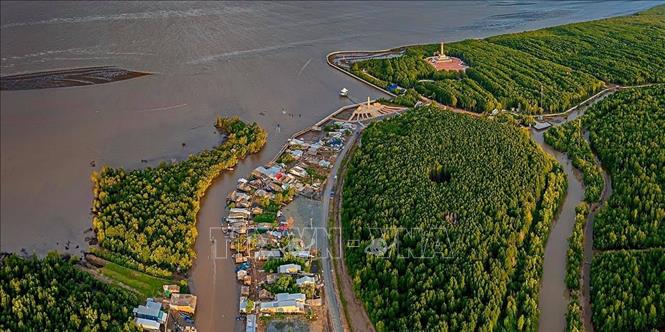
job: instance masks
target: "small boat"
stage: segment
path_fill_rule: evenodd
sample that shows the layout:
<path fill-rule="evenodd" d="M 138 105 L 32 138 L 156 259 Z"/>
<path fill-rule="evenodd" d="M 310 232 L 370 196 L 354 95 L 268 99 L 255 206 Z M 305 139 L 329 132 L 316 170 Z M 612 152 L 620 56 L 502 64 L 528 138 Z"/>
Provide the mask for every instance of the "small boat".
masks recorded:
<path fill-rule="evenodd" d="M 348 89 L 344 88 L 342 88 L 339 93 L 341 95 L 339 96 L 346 97 L 348 94 Z"/>

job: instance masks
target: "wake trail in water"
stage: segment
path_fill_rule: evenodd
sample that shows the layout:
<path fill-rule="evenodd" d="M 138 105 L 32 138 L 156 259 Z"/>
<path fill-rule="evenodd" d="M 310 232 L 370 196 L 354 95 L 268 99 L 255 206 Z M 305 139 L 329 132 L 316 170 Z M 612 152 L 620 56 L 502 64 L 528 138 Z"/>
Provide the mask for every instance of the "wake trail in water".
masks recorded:
<path fill-rule="evenodd" d="M 137 112 L 142 113 L 153 112 L 166 111 L 175 109 L 187 106 L 187 104 L 178 104 L 180 105 L 176 105 L 164 107 L 155 108 L 142 110 L 137 111 Z"/>
<path fill-rule="evenodd" d="M 188 61 L 187 64 L 205 64 L 211 62 L 245 55 L 258 54 L 278 50 L 293 48 L 293 47 L 311 44 L 319 42 L 339 40 L 349 38 L 355 38 L 369 36 L 368 33 L 364 35 L 360 34 L 348 36 L 328 37 L 308 40 L 292 42 L 270 46 L 258 48 L 236 51 L 227 52 L 218 54 L 211 55 Z"/>
<path fill-rule="evenodd" d="M 309 64 L 312 60 L 312 58 L 310 58 L 301 68 L 298 73 L 297 76 L 298 78 L 301 75 L 304 70 Z"/>
<path fill-rule="evenodd" d="M 163 10 L 142 12 L 130 13 L 124 13 L 109 15 L 96 15 L 76 17 L 64 17 L 28 22 L 20 22 L 8 23 L 0 26 L 0 29 L 3 29 L 26 26 L 63 24 L 89 23 L 94 22 L 136 20 L 176 18 L 193 18 L 205 16 L 211 16 L 232 15 L 249 11 L 249 10 L 242 8 L 227 7 L 223 9 L 201 9 L 179 10 Z"/>

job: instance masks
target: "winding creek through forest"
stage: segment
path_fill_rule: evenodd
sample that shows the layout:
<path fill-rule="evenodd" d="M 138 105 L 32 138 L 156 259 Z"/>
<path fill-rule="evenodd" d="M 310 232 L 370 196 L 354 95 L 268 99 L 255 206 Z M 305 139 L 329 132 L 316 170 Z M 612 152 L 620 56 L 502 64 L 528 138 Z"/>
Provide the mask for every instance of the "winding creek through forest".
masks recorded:
<path fill-rule="evenodd" d="M 566 154 L 555 150 L 545 142 L 543 137 L 544 131 L 538 131 L 532 128 L 532 138 L 546 152 L 553 156 L 561 165 L 567 176 L 568 184 L 567 195 L 549 235 L 545 250 L 539 305 L 540 314 L 539 331 L 565 331 L 566 322 L 565 317 L 569 296 L 565 281 L 567 258 L 568 240 L 572 233 L 575 220 L 575 207 L 584 200 L 584 186 L 580 171 L 573 167 L 572 162 Z M 589 289 L 591 260 L 593 253 L 593 219 L 599 207 L 603 205 L 611 194 L 611 181 L 607 171 L 603 169 L 605 184 L 600 202 L 592 205 L 592 211 L 586 219 L 584 242 L 583 291 L 582 299 L 585 330 L 592 331 Z M 583 115 L 585 110 L 589 107 L 613 93 L 613 91 L 598 97 L 567 115 L 558 125 L 562 125 Z"/>
<path fill-rule="evenodd" d="M 559 162 L 566 175 L 568 184 L 567 193 L 548 237 L 545 249 L 541 287 L 538 304 L 540 314 L 539 325 L 539 331 L 564 331 L 566 327 L 566 317 L 567 305 L 570 300 L 569 291 L 565 282 L 569 241 L 575 223 L 576 211 L 576 206 L 584 200 L 584 185 L 581 172 L 572 166 L 572 162 L 566 153 L 559 152 L 547 144 L 543 137 L 545 130 L 541 131 L 531 128 L 531 137 L 545 152 L 549 154 Z M 593 253 L 593 219 L 599 207 L 603 205 L 611 194 L 611 181 L 607 171 L 603 169 L 605 184 L 600 202 L 593 204 L 585 226 L 583 280 L 583 291 L 581 300 L 583 309 L 585 330 L 592 331 L 590 299 L 589 290 L 591 261 Z M 548 116 L 556 126 L 572 121 L 583 115 L 587 109 L 623 87 L 611 86 L 578 104 L 565 112 Z M 386 92 L 381 88 L 340 68 L 339 59 L 348 60 L 351 55 L 355 55 L 354 61 L 362 60 L 374 56 L 378 53 L 385 53 L 390 51 L 374 51 L 335 52 L 328 55 L 328 63 L 333 67 L 381 91 Z M 435 101 L 425 100 L 455 112 L 467 114 L 473 116 L 480 115 L 442 105 Z M 402 48 L 393 48 L 393 53 Z"/>

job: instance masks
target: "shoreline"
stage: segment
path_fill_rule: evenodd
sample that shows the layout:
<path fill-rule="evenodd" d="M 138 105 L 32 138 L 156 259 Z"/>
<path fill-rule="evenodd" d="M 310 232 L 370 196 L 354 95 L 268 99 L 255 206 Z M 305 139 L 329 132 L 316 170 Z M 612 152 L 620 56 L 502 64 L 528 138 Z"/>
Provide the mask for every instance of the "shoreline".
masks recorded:
<path fill-rule="evenodd" d="M 223 325 L 233 324 L 229 317 L 233 313 L 232 317 L 236 317 L 234 324 L 236 330 L 240 329 L 242 324 L 242 318 L 239 322 L 237 317 L 243 317 L 243 312 L 238 316 L 239 307 L 232 298 L 241 294 L 241 284 L 234 282 L 235 287 L 216 287 L 219 281 L 225 284 L 233 280 L 231 272 L 234 268 L 238 269 L 237 261 L 234 263 L 230 256 L 236 250 L 229 250 L 228 245 L 226 248 L 224 262 L 215 262 L 218 260 L 209 256 L 207 260 L 204 255 L 206 250 L 210 250 L 213 255 L 218 258 L 217 247 L 220 241 L 224 241 L 228 244 L 229 238 L 229 234 L 235 234 L 236 222 L 227 224 L 224 221 L 225 217 L 229 217 L 228 202 L 229 195 L 233 189 L 227 188 L 215 188 L 223 191 L 222 196 L 227 198 L 227 204 L 216 202 L 211 206 L 212 202 L 208 202 L 202 203 L 202 211 L 205 209 L 216 209 L 221 216 L 222 220 L 208 221 L 206 224 L 202 223 L 197 224 L 197 228 L 199 232 L 199 236 L 204 236 L 209 232 L 204 228 L 210 228 L 211 232 L 215 228 L 221 231 L 228 233 L 223 238 L 211 233 L 210 238 L 212 244 L 204 239 L 200 239 L 196 242 L 197 260 L 194 267 L 191 271 L 189 277 L 192 283 L 192 287 L 193 293 L 202 297 L 208 297 L 210 292 L 215 293 L 221 291 L 226 293 L 224 299 L 214 298 L 208 298 L 207 301 L 215 302 L 222 299 L 225 303 L 222 316 L 222 321 L 227 321 Z M 269 161 L 261 164 L 264 168 L 276 166 L 283 167 L 286 171 L 290 167 L 285 165 L 288 164 L 293 164 L 293 161 L 285 164 L 277 164 L 278 159 L 288 153 L 288 149 L 293 147 L 292 141 L 301 141 L 304 145 L 315 144 L 311 140 L 317 141 L 316 137 L 328 137 L 324 126 L 341 123 L 356 128 L 350 133 L 351 138 L 342 141 L 344 143 L 338 152 L 334 152 L 335 160 L 341 161 L 340 156 L 348 150 L 348 140 L 353 140 L 358 131 L 364 129 L 364 122 L 382 118 L 406 110 L 407 108 L 392 106 L 383 104 L 379 109 L 386 112 L 380 112 L 369 118 L 358 119 L 354 121 L 351 119 L 345 119 L 343 115 L 352 110 L 354 113 L 366 103 L 356 103 L 343 106 L 325 116 L 314 124 L 291 134 Z M 328 287 L 334 285 L 335 281 L 327 273 L 331 270 L 327 267 L 330 263 L 326 257 L 321 257 L 316 259 L 321 263 L 323 275 L 322 276 L 323 284 L 326 288 L 325 295 L 325 300 L 328 304 L 324 309 L 328 318 L 333 312 L 339 312 L 337 292 L 331 291 Z M 196 322 L 198 326 L 203 329 L 209 328 L 219 328 L 212 317 L 214 314 L 207 309 L 202 307 L 201 311 L 197 313 Z M 337 165 L 337 164 L 327 171 L 327 179 L 322 182 L 326 185 L 326 189 L 318 189 L 319 193 L 314 192 L 314 197 L 319 197 L 318 202 L 325 205 L 328 201 L 329 190 L 332 183 L 331 179 Z M 213 289 L 203 289 L 192 280 L 197 279 L 196 275 L 202 276 L 201 273 L 208 274 L 208 278 L 213 277 L 212 284 Z M 252 275 L 252 284 L 256 283 L 259 279 L 254 280 L 256 276 L 254 265 L 261 266 L 261 262 L 256 261 L 251 254 L 248 258 L 248 262 L 252 262 L 249 268 L 249 275 Z M 247 170 L 245 165 L 243 165 L 241 172 L 232 174 L 234 178 L 245 176 L 248 174 L 254 174 L 257 169 Z M 325 246 L 327 239 L 318 239 L 317 251 L 326 253 L 327 249 Z M 328 319 L 328 324 L 336 324 L 341 320 L 336 318 L 334 319 Z M 346 329 L 335 327 L 333 331 L 341 331 Z M 303 192 L 299 192 L 300 196 L 309 197 Z M 236 185 L 234 189 L 238 190 L 245 191 Z M 220 268 L 223 275 L 218 275 L 218 268 Z M 230 186 L 234 184 L 226 182 L 225 186 Z M 263 179 L 260 175 L 258 179 L 269 180 L 268 178 Z M 254 195 L 252 190 L 246 193 Z M 252 297 L 251 300 L 257 302 L 256 298 Z M 376 101 L 370 100 L 369 103 L 376 103 Z M 212 258 L 212 265 L 208 262 Z M 259 273 L 259 278 L 261 278 L 262 273 Z M 287 201 L 287 207 L 291 201 Z M 199 302 L 205 304 L 205 300 Z M 249 223 L 246 228 L 250 229 Z M 280 210 L 286 206 L 282 205 Z M 250 294 L 257 295 L 251 291 Z M 301 165 L 297 161 L 295 164 Z M 308 165 L 308 162 L 302 165 Z"/>
<path fill-rule="evenodd" d="M 562 154 L 548 146 L 541 137 L 544 131 L 535 129 L 530 126 L 521 126 L 525 128 L 532 128 L 531 133 L 532 140 L 543 149 L 543 151 L 559 162 L 562 166 L 567 176 L 568 187 L 568 191 L 571 191 L 571 182 L 574 182 L 576 192 L 574 197 L 567 193 L 559 209 L 549 234 L 545 249 L 546 253 L 554 250 L 547 244 L 552 244 L 551 239 L 555 231 L 566 233 L 558 237 L 558 253 L 557 257 L 559 262 L 563 261 L 563 268 L 558 268 L 561 276 L 555 280 L 559 284 L 555 289 L 562 289 L 563 294 L 558 307 L 559 326 L 565 329 L 565 315 L 567 310 L 568 300 L 568 290 L 564 283 L 565 269 L 568 245 L 568 238 L 572 232 L 574 217 L 574 206 L 583 200 L 583 196 L 579 196 L 585 186 L 579 177 L 566 154 Z M 548 118 L 562 120 L 557 124 L 565 123 L 574 119 L 583 114 L 586 109 L 601 100 L 619 90 L 663 84 L 664 83 L 653 83 L 633 86 L 621 86 L 609 83 L 608 87 L 592 95 L 564 112 L 547 114 L 543 114 L 541 118 Z M 336 51 L 327 54 L 326 58 L 328 65 L 372 87 L 390 95 L 395 96 L 395 95 L 386 90 L 360 77 L 341 67 L 335 63 L 335 58 L 347 54 L 382 55 L 388 53 L 397 53 L 402 52 L 407 47 L 425 45 L 427 44 L 416 44 L 414 45 L 402 46 L 385 50 L 371 51 Z M 464 110 L 458 110 L 423 97 L 419 93 L 420 98 L 428 101 L 441 108 L 456 112 L 474 116 L 483 116 L 483 113 L 476 113 Z M 545 254 L 543 257 L 543 275 L 540 280 L 541 288 L 540 296 L 542 300 L 546 274 Z M 569 212 L 564 211 L 564 206 L 568 204 L 571 198 L 573 202 L 573 207 Z M 539 322 L 539 329 L 542 330 L 540 322 L 543 316 L 541 311 L 543 301 L 539 301 L 539 308 L 541 315 Z M 563 214 L 566 214 L 567 225 L 562 225 L 560 221 Z M 339 274 L 341 269 L 343 274 L 344 268 L 335 264 L 335 273 Z M 350 301 L 356 301 L 356 297 L 349 299 L 344 299 L 347 304 Z M 505 110 L 501 111 L 513 115 L 521 115 Z M 569 115 L 575 112 L 579 113 L 574 117 L 569 119 Z M 590 263 L 585 262 L 583 271 L 587 269 Z M 584 310 L 583 315 L 591 317 L 587 310 Z M 359 310 L 358 303 L 354 302 L 354 309 Z M 588 296 L 581 296 L 585 301 L 589 300 Z M 585 284 L 584 290 L 588 292 L 588 285 Z M 349 278 L 348 274 L 340 276 L 343 278 Z M 573 214 L 572 217 L 567 215 L 571 210 Z M 367 317 L 366 310 L 362 316 Z M 340 242 L 343 235 L 339 234 Z M 341 294 L 341 289 L 337 289 L 338 293 Z M 559 157 L 567 163 L 562 163 Z M 585 304 L 584 309 L 590 308 Z M 592 229 L 588 230 L 584 232 L 592 232 Z M 340 221 L 336 221 L 338 227 Z M 584 276 L 589 277 L 587 272 Z M 592 222 L 591 224 L 586 226 L 592 227 Z M 338 182 L 343 180 L 338 178 Z M 560 229 L 565 226 L 565 230 Z M 565 242 L 565 246 L 560 244 Z M 360 308 L 365 309 L 360 304 Z M 587 241 L 585 238 L 585 247 Z M 345 257 L 339 257 L 343 260 Z"/>

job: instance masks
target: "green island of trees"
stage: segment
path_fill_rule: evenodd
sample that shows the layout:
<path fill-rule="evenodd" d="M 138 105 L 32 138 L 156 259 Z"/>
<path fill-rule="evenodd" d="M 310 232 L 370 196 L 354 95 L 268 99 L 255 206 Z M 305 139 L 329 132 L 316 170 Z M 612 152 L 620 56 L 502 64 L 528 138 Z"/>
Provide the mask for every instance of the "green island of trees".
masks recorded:
<path fill-rule="evenodd" d="M 660 82 L 665 82 L 665 18 L 665 5 L 635 15 L 571 24 L 528 32 L 502 35 L 481 40 L 468 40 L 446 44 L 445 49 L 447 54 L 461 59 L 470 67 L 464 72 L 437 72 L 424 58 L 438 50 L 439 45 L 427 45 L 408 47 L 401 57 L 368 60 L 355 63 L 350 68 L 351 72 L 379 86 L 386 87 L 391 83 L 396 83 L 405 88 L 413 88 L 422 95 L 436 100 L 444 104 L 477 112 L 516 108 L 528 114 L 561 112 L 577 104 L 603 87 L 606 82 L 627 85 Z"/>
<path fill-rule="evenodd" d="M 137 331 L 132 319 L 131 308 L 139 304 L 139 300 L 134 293 L 108 285 L 95 279 L 89 273 L 76 269 L 74 260 L 65 259 L 53 253 L 42 259 L 33 258 L 23 259 L 11 254 L 0 261 L 0 330 L 7 331 Z"/>
<path fill-rule="evenodd" d="M 538 322 L 537 304 L 545 244 L 554 217 L 566 190 L 566 178 L 558 163 L 542 151 L 523 129 L 485 118 L 477 118 L 428 107 L 414 109 L 402 115 L 370 125 L 364 132 L 359 147 L 350 159 L 343 191 L 342 221 L 345 240 L 357 241 L 358 246 L 347 250 L 346 256 L 356 292 L 365 304 L 370 318 L 378 331 L 407 330 L 536 330 Z"/>
<path fill-rule="evenodd" d="M 565 278 L 565 282 L 570 294 L 570 298 L 566 315 L 566 332 L 580 332 L 584 330 L 581 305 L 580 304 L 582 271 L 584 254 L 584 231 L 589 211 L 589 205 L 583 201 L 576 208 L 575 220 L 573 231 L 569 239 L 569 247 L 567 253 L 567 262 Z"/>
<path fill-rule="evenodd" d="M 567 154 L 574 167 L 581 171 L 583 175 L 585 201 L 592 203 L 596 202 L 600 199 L 604 186 L 604 181 L 601 168 L 597 163 L 591 147 L 584 137 L 581 119 L 577 119 L 559 126 L 555 126 L 544 133 L 545 142 L 557 150 Z"/>
<path fill-rule="evenodd" d="M 94 185 L 93 224 L 100 247 L 95 253 L 119 264 L 158 276 L 170 276 L 173 271 L 187 272 L 196 256 L 193 247 L 197 234 L 196 219 L 200 206 L 200 200 L 213 180 L 220 172 L 233 166 L 248 154 L 259 152 L 266 140 L 266 132 L 255 123 L 248 125 L 236 118 L 217 119 L 216 127 L 227 136 L 222 144 L 212 149 L 190 156 L 184 161 L 129 171 L 105 167 L 91 176 Z"/>

